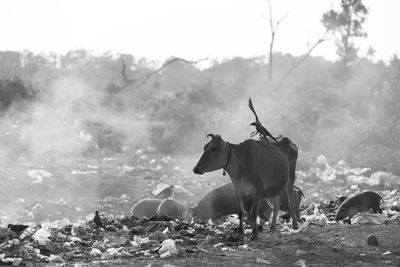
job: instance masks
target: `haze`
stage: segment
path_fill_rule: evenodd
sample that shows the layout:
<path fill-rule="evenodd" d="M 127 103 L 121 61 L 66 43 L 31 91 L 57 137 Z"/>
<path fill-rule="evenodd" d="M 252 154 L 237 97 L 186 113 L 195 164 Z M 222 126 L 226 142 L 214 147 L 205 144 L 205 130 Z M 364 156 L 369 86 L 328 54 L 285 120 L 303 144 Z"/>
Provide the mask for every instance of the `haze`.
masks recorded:
<path fill-rule="evenodd" d="M 266 0 L 248 1 L 244 0 L 162 1 L 158 0 L 140 1 L 118 0 L 114 1 L 100 0 L 62 0 L 58 1 L 46 0 L 33 1 L 25 0 L 1 1 L 0 31 L 2 35 L 1 50 L 65 53 L 74 49 L 83 49 L 99 52 L 127 53 L 156 60 L 164 60 L 172 56 L 194 59 L 208 57 L 220 59 L 236 57 L 253 57 L 267 54 L 270 35 L 268 21 L 268 6 Z M 324 0 L 297 1 L 293 0 L 272 1 L 274 19 L 279 20 L 287 14 L 286 19 L 281 23 L 275 43 L 275 51 L 300 55 L 306 52 L 308 47 L 324 34 L 324 29 L 320 22 L 322 14 L 331 7 L 332 3 L 338 4 L 338 1 Z M 400 40 L 391 29 L 400 24 L 398 13 L 400 2 L 395 0 L 377 1 L 366 0 L 365 4 L 370 11 L 365 28 L 369 37 L 360 41 L 360 55 L 364 55 L 370 45 L 376 50 L 375 60 L 380 59 L 387 61 L 395 54 L 400 52 Z M 313 52 L 313 56 L 322 56 L 330 60 L 336 59 L 332 40 L 321 45 Z"/>

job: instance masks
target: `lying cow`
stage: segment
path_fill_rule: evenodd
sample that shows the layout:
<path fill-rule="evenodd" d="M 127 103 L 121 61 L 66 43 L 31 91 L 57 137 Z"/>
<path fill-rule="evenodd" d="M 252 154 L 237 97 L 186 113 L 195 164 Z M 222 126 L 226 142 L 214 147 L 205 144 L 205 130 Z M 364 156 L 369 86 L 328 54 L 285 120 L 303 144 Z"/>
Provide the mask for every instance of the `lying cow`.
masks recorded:
<path fill-rule="evenodd" d="M 189 209 L 179 202 L 172 198 L 166 199 L 145 199 L 141 200 L 134 205 L 131 210 L 131 214 L 137 218 L 141 219 L 146 218 L 150 218 L 156 215 L 162 215 L 167 216 L 175 220 L 176 219 L 185 220 L 189 218 L 191 213 L 190 209 Z"/>
<path fill-rule="evenodd" d="M 235 189 L 232 183 L 230 182 L 212 190 L 204 196 L 192 210 L 194 216 L 204 221 L 210 219 L 215 220 L 227 215 L 237 213 L 237 207 L 235 193 Z M 260 205 L 259 216 L 263 221 L 268 221 L 272 212 L 272 208 L 268 204 L 266 200 L 262 200 Z M 280 200 L 280 210 L 287 212 L 289 212 L 289 206 L 286 194 L 284 192 L 279 196 Z M 252 197 L 244 197 L 244 207 L 247 214 L 249 214 L 252 206 Z M 300 205 L 302 195 L 304 197 L 303 193 L 299 188 L 295 186 L 295 198 Z M 271 225 L 271 229 L 275 227 Z M 300 217 L 299 213 L 297 217 Z"/>

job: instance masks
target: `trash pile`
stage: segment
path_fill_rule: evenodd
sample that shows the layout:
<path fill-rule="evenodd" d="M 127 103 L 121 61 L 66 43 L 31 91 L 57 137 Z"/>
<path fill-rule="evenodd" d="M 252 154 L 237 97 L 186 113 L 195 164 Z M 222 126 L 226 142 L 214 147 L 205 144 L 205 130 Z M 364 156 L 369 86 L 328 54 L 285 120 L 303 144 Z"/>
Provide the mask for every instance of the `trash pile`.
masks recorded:
<path fill-rule="evenodd" d="M 210 221 L 205 223 L 192 220 L 188 222 L 173 219 L 163 215 L 156 215 L 151 218 L 139 219 L 133 216 L 103 216 L 98 223 L 91 214 L 84 219 L 72 224 L 68 219 L 58 220 L 53 222 L 45 221 L 40 224 L 10 225 L 6 228 L 0 226 L 0 264 L 11 264 L 15 266 L 26 263 L 70 263 L 86 261 L 106 263 L 116 259 L 143 259 L 147 258 L 156 259 L 162 259 L 172 257 L 186 257 L 190 254 L 197 253 L 214 253 L 250 249 L 244 240 L 243 236 L 237 235 L 238 219 L 236 215 L 230 215 L 217 222 Z M 281 222 L 278 228 L 282 234 L 293 234 L 315 225 L 322 226 L 336 223 L 326 211 L 330 211 L 331 206 L 313 204 L 301 213 L 305 221 L 298 230 L 293 230 L 290 223 Z M 385 209 L 384 214 L 360 214 L 352 219 L 352 223 L 358 223 L 385 224 L 400 220 L 400 212 Z M 251 235 L 251 225 L 245 224 L 245 235 Z"/>
<path fill-rule="evenodd" d="M 380 171 L 374 171 L 369 168 L 354 168 L 349 166 L 344 160 L 339 160 L 333 167 L 329 164 L 325 156 L 320 155 L 307 171 L 296 171 L 296 183 L 301 189 L 306 197 L 304 203 L 319 203 L 325 199 L 324 205 L 328 205 L 330 200 L 336 201 L 339 197 L 352 195 L 367 190 L 372 190 L 380 192 L 389 208 L 396 210 L 400 207 L 400 192 L 393 191 L 400 187 L 400 177 L 391 173 Z"/>
<path fill-rule="evenodd" d="M 328 183 L 332 182 L 337 183 L 341 183 L 349 185 L 359 185 L 364 184 L 370 186 L 378 186 L 380 185 L 387 188 L 395 186 L 400 184 L 400 176 L 390 173 L 382 171 L 377 171 L 373 172 L 370 168 L 350 168 L 344 160 L 339 160 L 333 167 L 329 165 L 325 156 L 321 155 L 316 159 L 315 165 L 311 166 L 310 171 L 306 174 L 302 173 L 308 177 L 314 176 L 322 181 Z"/>
<path fill-rule="evenodd" d="M 222 225 L 199 223 L 194 222 L 186 223 L 163 216 L 157 215 L 149 219 L 138 219 L 134 217 L 116 217 L 110 216 L 103 218 L 104 229 L 99 227 L 91 220 L 80 221 L 72 224 L 66 219 L 53 222 L 45 222 L 40 225 L 30 224 L 21 232 L 5 228 L 0 228 L 0 264 L 10 264 L 16 266 L 24 262 L 43 262 L 58 263 L 101 260 L 138 257 L 165 258 L 177 255 L 182 256 L 186 253 L 198 253 L 206 251 L 198 246 L 202 244 L 217 244 L 227 246 L 236 246 L 243 245 L 243 239 L 237 238 L 235 224 L 227 223 Z"/>
<path fill-rule="evenodd" d="M 5 177 L 11 177 L 4 186 L 6 190 L 15 188 L 16 192 L 21 195 L 9 201 L 9 206 L 0 210 L 0 264 L 20 265 L 26 263 L 56 263 L 90 261 L 108 261 L 113 259 L 136 258 L 142 259 L 153 258 L 184 257 L 188 254 L 199 253 L 231 252 L 236 249 L 249 249 L 242 238 L 237 235 L 238 218 L 234 216 L 229 216 L 214 222 L 202 223 L 191 220 L 182 220 L 168 217 L 157 214 L 149 219 L 139 219 L 131 216 L 131 210 L 137 203 L 146 198 L 173 199 L 187 207 L 191 207 L 209 191 L 229 181 L 229 177 L 223 177 L 221 173 L 207 176 L 194 176 L 191 172 L 179 167 L 171 157 L 154 155 L 147 149 L 138 149 L 131 156 L 112 158 L 103 158 L 96 162 L 87 160 L 70 168 L 69 163 L 64 166 L 49 167 L 43 166 L 35 168 L 31 165 L 11 175 L 2 170 Z M 374 172 L 367 168 L 350 168 L 343 160 L 331 167 L 324 156 L 320 156 L 308 171 L 296 171 L 296 184 L 304 192 L 305 198 L 303 202 L 301 216 L 305 220 L 296 231 L 292 229 L 291 224 L 280 222 L 277 229 L 283 234 L 293 234 L 313 226 L 323 226 L 336 223 L 334 218 L 337 208 L 345 199 L 366 189 L 375 188 L 383 198 L 383 214 L 360 214 L 350 219 L 353 224 L 360 223 L 385 224 L 400 218 L 400 191 L 394 188 L 400 181 L 395 175 L 380 171 Z M 86 195 L 68 199 L 58 195 L 43 195 L 40 199 L 30 192 L 55 192 L 76 182 L 80 187 L 71 187 L 75 192 L 81 190 Z M 104 229 L 93 223 L 93 210 L 99 210 L 103 218 Z M 7 224 L 25 222 L 28 227 L 21 232 L 11 230 Z M 98 198 L 86 198 L 87 189 L 90 185 L 98 194 Z M 246 225 L 245 234 L 250 235 L 251 225 Z M 1 197 L 9 197 L 6 193 Z M 16 196 L 11 194 L 9 198 Z"/>

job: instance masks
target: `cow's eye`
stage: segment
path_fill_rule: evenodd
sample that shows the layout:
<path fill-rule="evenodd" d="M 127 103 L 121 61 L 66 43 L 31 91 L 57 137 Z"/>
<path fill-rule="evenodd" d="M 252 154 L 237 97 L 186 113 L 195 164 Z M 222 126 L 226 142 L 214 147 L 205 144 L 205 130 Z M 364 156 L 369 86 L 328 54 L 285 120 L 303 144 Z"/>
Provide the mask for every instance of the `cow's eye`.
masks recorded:
<path fill-rule="evenodd" d="M 210 149 L 211 151 L 215 151 L 216 149 L 216 147 L 211 147 Z"/>

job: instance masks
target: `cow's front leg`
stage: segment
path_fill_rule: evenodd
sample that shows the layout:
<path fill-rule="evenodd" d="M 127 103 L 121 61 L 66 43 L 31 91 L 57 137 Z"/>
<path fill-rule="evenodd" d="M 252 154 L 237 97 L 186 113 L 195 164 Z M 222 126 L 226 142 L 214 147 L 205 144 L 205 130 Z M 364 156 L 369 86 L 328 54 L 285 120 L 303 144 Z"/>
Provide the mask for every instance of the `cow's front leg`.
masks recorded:
<path fill-rule="evenodd" d="M 252 208 L 250 214 L 251 212 L 252 226 L 253 228 L 252 233 L 251 240 L 253 240 L 257 239 L 258 235 L 257 220 L 261 195 L 259 192 L 255 192 L 257 193 L 254 195 Z"/>
<path fill-rule="evenodd" d="M 245 211 L 244 208 L 243 199 L 241 195 L 236 191 L 236 199 L 238 211 L 239 221 L 239 227 L 238 232 L 243 235 L 244 233 L 243 220 L 243 216 Z"/>

